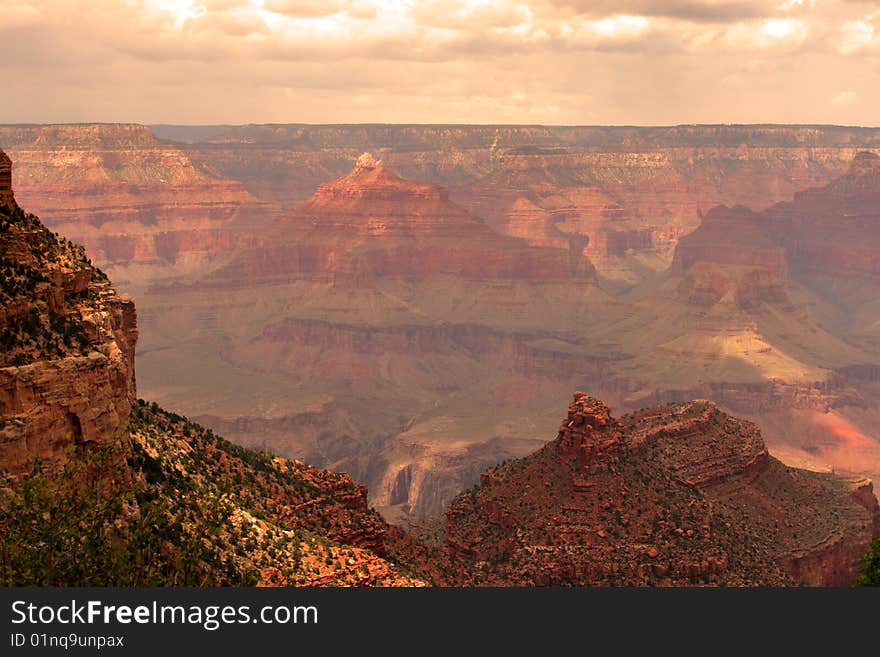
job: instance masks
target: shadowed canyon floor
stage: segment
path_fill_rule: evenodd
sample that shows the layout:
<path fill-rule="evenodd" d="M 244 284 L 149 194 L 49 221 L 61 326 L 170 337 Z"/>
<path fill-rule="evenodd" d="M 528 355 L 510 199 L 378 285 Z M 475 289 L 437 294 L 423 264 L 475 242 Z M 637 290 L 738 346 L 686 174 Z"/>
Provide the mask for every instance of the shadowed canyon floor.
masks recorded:
<path fill-rule="evenodd" d="M 139 379 L 142 392 L 240 442 L 353 473 L 389 519 L 435 515 L 488 465 L 535 450 L 554 426 L 559 399 L 578 388 L 589 389 L 624 411 L 702 396 L 761 424 L 772 452 L 794 466 L 880 475 L 878 245 L 876 161 L 880 131 L 854 128 L 747 126 L 653 128 L 432 127 L 428 126 L 252 126 L 196 130 L 126 126 L 0 126 L 0 142 L 15 158 L 17 196 L 60 232 L 86 244 L 89 253 L 139 305 Z"/>

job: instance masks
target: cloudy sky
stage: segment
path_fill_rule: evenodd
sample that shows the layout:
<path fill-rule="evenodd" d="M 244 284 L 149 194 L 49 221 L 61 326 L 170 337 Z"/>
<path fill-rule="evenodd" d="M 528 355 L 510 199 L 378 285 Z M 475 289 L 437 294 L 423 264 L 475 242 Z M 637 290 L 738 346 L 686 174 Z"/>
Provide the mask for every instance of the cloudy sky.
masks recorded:
<path fill-rule="evenodd" d="M 132 121 L 146 123 L 373 122 L 438 123 L 649 124 L 752 122 L 880 125 L 880 0 L 0 0 L 0 122 Z"/>

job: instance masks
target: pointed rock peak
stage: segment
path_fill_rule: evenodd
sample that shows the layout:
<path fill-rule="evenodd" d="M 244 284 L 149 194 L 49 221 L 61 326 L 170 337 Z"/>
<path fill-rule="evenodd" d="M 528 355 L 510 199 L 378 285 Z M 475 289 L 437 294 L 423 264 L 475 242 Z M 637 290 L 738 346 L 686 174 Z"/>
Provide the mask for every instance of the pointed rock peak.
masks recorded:
<path fill-rule="evenodd" d="M 438 186 L 420 183 L 403 179 L 370 153 L 366 152 L 358 158 L 354 167 L 350 172 L 337 180 L 319 185 L 310 202 L 312 209 L 323 208 L 331 209 L 340 203 L 350 204 L 354 202 L 367 201 L 374 203 L 378 201 L 397 202 L 404 200 L 421 203 L 443 201 L 447 200 L 447 192 Z"/>
<path fill-rule="evenodd" d="M 376 158 L 371 152 L 364 152 L 357 160 L 354 168 L 336 182 L 345 182 L 357 184 L 383 185 L 390 184 L 417 184 L 402 179 L 391 169 L 385 166 L 383 160 Z"/>
<path fill-rule="evenodd" d="M 355 171 L 364 170 L 372 170 L 383 167 L 383 161 L 376 159 L 370 152 L 364 152 L 358 159 L 355 167 Z"/>
<path fill-rule="evenodd" d="M 579 422 L 576 424 L 586 424 L 595 428 L 606 426 L 611 419 L 611 408 L 602 401 L 591 396 L 581 391 L 576 391 L 573 396 L 573 402 L 569 405 L 568 414 L 568 419 L 572 420 L 579 417 L 585 418 L 583 422 Z"/>
<path fill-rule="evenodd" d="M 619 429 L 619 423 L 611 417 L 611 408 L 602 401 L 579 391 L 574 393 L 573 401 L 569 405 L 567 415 L 559 429 L 557 444 L 561 453 L 568 457 L 577 456 L 580 465 L 591 463 L 595 457 L 614 449 L 620 442 L 620 433 L 613 430 Z"/>

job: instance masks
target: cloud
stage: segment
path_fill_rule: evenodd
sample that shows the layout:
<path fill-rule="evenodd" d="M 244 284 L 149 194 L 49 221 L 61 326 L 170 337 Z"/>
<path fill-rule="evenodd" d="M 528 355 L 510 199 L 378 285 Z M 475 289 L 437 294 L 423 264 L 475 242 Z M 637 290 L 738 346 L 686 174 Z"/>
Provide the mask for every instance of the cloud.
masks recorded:
<path fill-rule="evenodd" d="M 131 120 L 158 122 L 332 121 L 642 123 L 737 120 L 831 122 L 844 104 L 828 102 L 846 88 L 858 93 L 858 101 L 846 109 L 852 120 L 877 123 L 868 111 L 880 101 L 880 4 L 845 0 L 391 0 L 92 0 L 0 0 L 0 40 L 3 44 L 4 103 L 0 107 L 0 121 Z"/>
<path fill-rule="evenodd" d="M 616 14 L 623 14 L 673 18 L 699 22 L 713 22 L 722 23 L 766 17 L 774 12 L 775 7 L 772 3 L 743 0 L 667 0 L 663 1 L 649 0 L 548 0 L 549 4 L 560 9 L 591 16 L 604 16 Z"/>
<path fill-rule="evenodd" d="M 841 53 L 847 55 L 867 53 L 877 53 L 880 49 L 880 10 L 879 10 L 852 20 L 845 21 L 841 29 L 838 47 Z"/>
<path fill-rule="evenodd" d="M 852 91 L 844 91 L 835 95 L 830 101 L 832 105 L 839 106 L 849 106 L 855 104 L 858 99 L 858 95 Z"/>
<path fill-rule="evenodd" d="M 341 12 L 346 13 L 354 17 L 363 19 L 374 18 L 377 14 L 376 4 L 367 0 L 265 0 L 263 7 L 268 11 L 294 18 L 312 18 L 330 16 Z"/>

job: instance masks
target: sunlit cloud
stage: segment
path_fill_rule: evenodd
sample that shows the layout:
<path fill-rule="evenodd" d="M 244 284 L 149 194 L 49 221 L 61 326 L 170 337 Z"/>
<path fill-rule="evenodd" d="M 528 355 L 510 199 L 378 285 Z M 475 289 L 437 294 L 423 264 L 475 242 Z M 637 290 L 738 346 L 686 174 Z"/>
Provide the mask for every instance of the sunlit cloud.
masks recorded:
<path fill-rule="evenodd" d="M 880 49 L 880 10 L 859 19 L 846 21 L 841 30 L 842 34 L 839 46 L 840 51 L 844 54 L 856 54 L 862 52 Z"/>
<path fill-rule="evenodd" d="M 847 106 L 855 104 L 858 99 L 858 95 L 852 91 L 843 91 L 833 96 L 830 102 L 832 105 L 841 106 Z"/>

